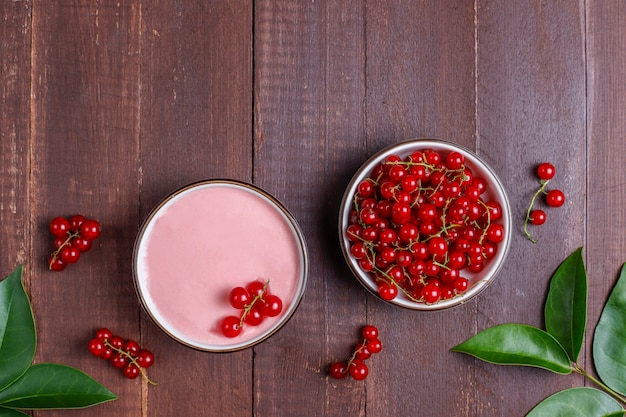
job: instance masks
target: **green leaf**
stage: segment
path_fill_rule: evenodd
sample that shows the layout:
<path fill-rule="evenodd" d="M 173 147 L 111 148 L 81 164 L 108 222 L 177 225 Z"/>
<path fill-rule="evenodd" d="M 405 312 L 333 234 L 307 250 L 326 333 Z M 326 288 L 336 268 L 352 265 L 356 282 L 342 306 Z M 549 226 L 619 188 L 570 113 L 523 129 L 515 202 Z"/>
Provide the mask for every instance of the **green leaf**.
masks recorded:
<path fill-rule="evenodd" d="M 0 390 L 4 389 L 24 373 L 31 364 L 35 354 L 36 343 L 35 328 L 31 306 L 22 284 L 22 267 L 20 264 L 7 278 L 0 282 Z"/>
<path fill-rule="evenodd" d="M 593 355 L 596 371 L 605 384 L 622 395 L 626 395 L 626 351 L 624 347 L 626 339 L 626 262 L 622 267 L 620 276 L 605 305 L 594 334 L 593 349 Z"/>
<path fill-rule="evenodd" d="M 11 408 L 24 409 L 80 408 L 86 407 L 100 403 L 116 399 L 115 395 L 88 375 L 76 369 L 62 364 L 33 364 L 25 374 L 14 383 L 0 393 L 0 406 Z"/>
<path fill-rule="evenodd" d="M 561 374 L 569 374 L 572 370 L 570 362 L 566 352 L 553 336 L 542 330 L 528 325 L 518 324 L 503 324 L 486 329 L 460 344 L 452 348 L 453 351 L 469 354 L 487 362 L 504 365 L 519 365 L 537 367 Z"/>
<path fill-rule="evenodd" d="M 0 417 L 30 417 L 30 416 L 26 414 L 19 411 L 2 407 L 0 407 Z"/>
<path fill-rule="evenodd" d="M 602 417 L 624 417 L 626 411 L 622 410 L 624 411 L 620 411 L 613 413 L 603 415 Z"/>
<path fill-rule="evenodd" d="M 587 306 L 587 280 L 585 267 L 582 255 L 582 247 L 574 252 L 561 264 L 552 277 L 549 291 L 545 305 L 545 323 L 546 329 L 564 348 L 572 362 L 576 362 L 580 353 L 585 335 Z"/>
<path fill-rule="evenodd" d="M 602 417 L 624 410 L 617 401 L 607 394 L 594 388 L 580 387 L 562 390 L 547 398 L 541 402 L 526 415 L 526 417 Z"/>

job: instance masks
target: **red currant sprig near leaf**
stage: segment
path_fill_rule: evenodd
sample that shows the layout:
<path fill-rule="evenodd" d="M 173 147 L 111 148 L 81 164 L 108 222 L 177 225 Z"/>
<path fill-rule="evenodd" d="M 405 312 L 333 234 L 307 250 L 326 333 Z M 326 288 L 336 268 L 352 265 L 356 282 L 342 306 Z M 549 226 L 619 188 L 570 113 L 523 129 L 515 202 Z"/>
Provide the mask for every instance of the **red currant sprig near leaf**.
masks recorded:
<path fill-rule="evenodd" d="M 545 211 L 538 209 L 534 209 L 535 202 L 539 195 L 545 195 L 545 203 L 550 207 L 561 207 L 565 202 L 565 196 L 563 192 L 557 189 L 546 191 L 546 188 L 551 179 L 555 176 L 556 171 L 554 166 L 549 163 L 545 162 L 538 165 L 536 173 L 539 179 L 540 187 L 534 194 L 528 207 L 523 227 L 525 235 L 531 242 L 536 243 L 537 239 L 533 238 L 528 230 L 528 224 L 536 225 L 540 225 L 544 224 L 547 218 Z"/>
<path fill-rule="evenodd" d="M 48 259 L 48 268 L 53 271 L 61 271 L 65 269 L 67 265 L 78 261 L 82 253 L 89 251 L 92 246 L 92 241 L 100 236 L 101 232 L 101 227 L 99 222 L 95 220 L 85 218 L 83 215 L 77 214 L 68 219 L 61 217 L 56 217 L 50 221 L 49 228 L 54 237 L 54 245 L 55 249 Z"/>
<path fill-rule="evenodd" d="M 224 335 L 231 338 L 241 335 L 244 325 L 256 326 L 262 323 L 265 318 L 278 316 L 282 310 L 282 300 L 277 296 L 269 292 L 269 280 L 264 283 L 257 280 L 249 283 L 244 287 L 236 287 L 231 290 L 229 294 L 229 302 L 232 307 L 240 310 L 237 316 L 233 315 L 225 317 L 222 321 L 221 328 Z"/>
<path fill-rule="evenodd" d="M 365 362 L 372 354 L 379 353 L 382 349 L 382 342 L 378 339 L 379 333 L 377 327 L 371 325 L 367 325 L 362 328 L 361 333 L 363 340 L 355 346 L 352 354 L 347 362 L 334 362 L 329 367 L 329 372 L 330 376 L 336 379 L 342 379 L 349 375 L 356 380 L 363 380 L 369 375 L 369 369 Z"/>
<path fill-rule="evenodd" d="M 89 341 L 88 350 L 95 356 L 105 360 L 109 360 L 113 367 L 121 369 L 125 377 L 129 379 L 137 378 L 140 374 L 150 385 L 157 385 L 155 382 L 150 380 L 147 375 L 145 369 L 153 365 L 155 360 L 152 352 L 148 350 L 142 349 L 138 343 L 132 340 L 125 340 L 118 336 L 113 335 L 109 329 L 105 328 L 100 328 L 95 333 L 93 338 Z"/>

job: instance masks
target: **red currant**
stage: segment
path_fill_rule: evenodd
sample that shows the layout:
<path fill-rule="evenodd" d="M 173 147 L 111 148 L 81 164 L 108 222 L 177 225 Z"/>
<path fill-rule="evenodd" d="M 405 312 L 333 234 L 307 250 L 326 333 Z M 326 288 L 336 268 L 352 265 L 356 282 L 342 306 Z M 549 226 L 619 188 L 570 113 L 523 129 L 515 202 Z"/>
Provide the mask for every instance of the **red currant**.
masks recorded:
<path fill-rule="evenodd" d="M 246 313 L 243 317 L 243 321 L 247 324 L 252 326 L 256 326 L 262 323 L 264 316 L 261 310 L 261 307 L 257 305 L 253 305 L 252 307 L 248 309 Z"/>
<path fill-rule="evenodd" d="M 248 304 L 252 301 L 252 297 L 246 288 L 242 287 L 235 287 L 230 291 L 229 298 L 229 302 L 231 306 L 237 309 L 243 309 Z"/>
<path fill-rule="evenodd" d="M 48 265 L 50 270 L 55 271 L 61 271 L 65 269 L 67 265 L 66 263 L 61 260 L 58 256 L 51 255 L 48 260 Z"/>
<path fill-rule="evenodd" d="M 374 354 L 379 353 L 382 349 L 382 344 L 380 340 L 378 339 L 371 339 L 367 340 L 367 346 L 369 351 Z"/>
<path fill-rule="evenodd" d="M 384 300 L 389 301 L 394 299 L 398 295 L 398 291 L 397 287 L 386 282 L 382 282 L 378 287 L 378 293 L 380 297 Z"/>
<path fill-rule="evenodd" d="M 49 229 L 54 236 L 63 238 L 67 238 L 68 234 L 70 231 L 70 224 L 68 220 L 62 217 L 56 217 L 52 219 L 49 225 Z"/>
<path fill-rule="evenodd" d="M 537 168 L 537 175 L 540 179 L 545 181 L 549 180 L 553 178 L 555 174 L 555 168 L 552 164 L 545 162 L 540 164 L 539 164 Z"/>
<path fill-rule="evenodd" d="M 547 219 L 547 216 L 545 212 L 541 210 L 537 209 L 530 212 L 529 221 L 534 225 L 540 225 L 544 224 Z"/>
<path fill-rule="evenodd" d="M 379 333 L 378 328 L 372 325 L 367 325 L 362 328 L 361 334 L 364 339 L 368 340 L 377 339 Z"/>
<path fill-rule="evenodd" d="M 331 364 L 329 368 L 329 372 L 330 376 L 336 379 L 341 379 L 345 378 L 348 373 L 347 370 L 347 366 L 345 363 L 341 362 L 336 362 L 332 364 Z"/>
<path fill-rule="evenodd" d="M 62 247 L 59 256 L 62 261 L 67 264 L 74 263 L 78 261 L 80 257 L 80 250 L 70 245 L 66 245 Z"/>
<path fill-rule="evenodd" d="M 366 378 L 368 374 L 368 368 L 366 364 L 361 360 L 355 359 L 351 364 L 349 368 L 349 373 L 352 378 L 356 380 L 362 380 Z"/>
<path fill-rule="evenodd" d="M 138 365 L 143 368 L 147 368 L 153 365 L 154 363 L 154 357 L 153 353 L 147 350 L 140 350 L 137 355 L 137 356 L 136 360 Z"/>
<path fill-rule="evenodd" d="M 123 373 L 125 377 L 129 379 L 133 379 L 137 378 L 140 374 L 141 372 L 139 368 L 135 365 L 136 364 L 130 363 L 124 367 Z"/>
<path fill-rule="evenodd" d="M 547 193 L 547 194 L 545 198 L 547 204 L 552 207 L 558 207 L 562 206 L 565 202 L 565 196 L 563 192 L 559 190 L 552 190 Z"/>
<path fill-rule="evenodd" d="M 266 284 L 261 281 L 257 280 L 249 283 L 245 286 L 247 290 L 253 298 L 254 297 L 261 295 L 265 290 L 265 285 Z"/>
<path fill-rule="evenodd" d="M 429 283 L 423 288 L 422 293 L 422 298 L 423 296 L 425 302 L 429 304 L 431 304 L 435 303 L 439 300 L 441 295 L 439 287 L 435 284 Z"/>
<path fill-rule="evenodd" d="M 138 353 L 140 350 L 140 345 L 136 342 L 132 340 L 127 340 L 123 349 L 126 353 L 127 353 L 132 357 L 136 357 Z"/>
<path fill-rule="evenodd" d="M 101 356 L 105 348 L 104 342 L 100 339 L 94 338 L 95 339 L 91 339 L 88 345 L 88 350 L 95 356 Z"/>
<path fill-rule="evenodd" d="M 69 226 L 70 224 L 69 230 L 72 232 L 78 232 L 82 223 L 87 219 L 82 215 L 78 214 L 76 214 L 69 218 Z"/>
<path fill-rule="evenodd" d="M 110 339 L 113 336 L 111 331 L 109 329 L 105 328 L 99 328 L 95 333 L 94 338 L 103 341 Z"/>
<path fill-rule="evenodd" d="M 261 311 L 263 315 L 270 317 L 274 317 L 278 316 L 281 312 L 283 307 L 282 300 L 277 296 L 272 294 L 268 294 L 264 297 L 263 302 L 261 305 Z"/>
<path fill-rule="evenodd" d="M 221 327 L 222 333 L 227 337 L 233 338 L 239 335 L 242 331 L 241 320 L 239 317 L 233 316 L 228 316 L 223 319 Z"/>
<path fill-rule="evenodd" d="M 82 222 L 79 229 L 80 236 L 84 238 L 89 240 L 93 240 L 99 237 L 101 233 L 101 228 L 100 223 L 95 220 L 90 219 Z"/>
<path fill-rule="evenodd" d="M 119 353 L 115 353 L 110 360 L 112 365 L 116 368 L 123 368 L 127 365 L 128 361 L 129 361 L 127 356 L 123 354 Z"/>
<path fill-rule="evenodd" d="M 86 252 L 90 250 L 92 246 L 92 241 L 88 239 L 83 238 L 79 236 L 75 237 L 71 240 L 71 246 L 75 247 L 76 248 L 81 252 Z"/>

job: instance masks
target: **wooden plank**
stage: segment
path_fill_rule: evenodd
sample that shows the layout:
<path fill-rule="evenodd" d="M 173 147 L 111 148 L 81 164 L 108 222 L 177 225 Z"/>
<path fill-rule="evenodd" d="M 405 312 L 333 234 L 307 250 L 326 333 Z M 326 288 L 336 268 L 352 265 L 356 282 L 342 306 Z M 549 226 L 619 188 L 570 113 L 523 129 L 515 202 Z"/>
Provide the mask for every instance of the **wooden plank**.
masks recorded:
<path fill-rule="evenodd" d="M 2 244 L 2 250 L 0 254 L 0 277 L 6 276 L 20 263 L 24 263 L 26 271 L 25 277 L 27 282 L 28 275 L 30 248 L 29 229 L 30 231 L 29 200 L 30 190 L 28 168 L 30 164 L 29 139 L 30 131 L 30 34 L 31 28 L 30 5 L 26 3 L 4 2 L 0 5 L 0 37 L 4 40 L 0 45 L 0 67 L 2 71 L 2 82 L 0 82 L 0 163 L 0 240 Z"/>
<path fill-rule="evenodd" d="M 478 151 L 499 174 L 505 185 L 511 202 L 514 228 L 510 253 L 503 271 L 478 304 L 477 330 L 505 322 L 519 322 L 543 327 L 543 310 L 549 279 L 560 262 L 585 241 L 585 171 L 585 82 L 584 9 L 580 2 L 560 2 L 559 6 L 547 7 L 542 3 L 526 4 L 511 2 L 479 1 L 477 12 L 477 67 L 477 111 Z M 566 378 L 540 370 L 514 367 L 500 367 L 468 359 L 467 365 L 475 367 L 477 382 L 476 415 L 516 415 L 529 411 L 536 403 L 560 389 L 581 384 L 582 379 L 574 376 Z M 548 187 L 562 189 L 568 197 L 566 205 L 558 209 L 546 209 L 549 218 L 544 225 L 530 229 L 539 242 L 533 244 L 523 235 L 522 227 L 526 210 L 533 194 L 539 186 L 535 171 L 536 166 L 543 161 L 554 163 L 557 173 Z"/>
<path fill-rule="evenodd" d="M 353 173 L 366 156 L 364 149 L 363 103 L 364 91 L 363 6 L 361 2 L 304 2 L 292 3 L 260 1 L 255 6 L 255 183 L 277 196 L 291 210 L 303 229 L 309 249 L 310 271 L 306 295 L 296 314 L 280 332 L 255 349 L 255 414 L 261 416 L 328 416 L 363 415 L 365 411 L 365 385 L 347 380 L 338 381 L 328 378 L 327 367 L 331 362 L 348 358 L 366 318 L 364 307 L 365 293 L 349 272 L 342 258 L 337 239 L 338 210 L 343 191 Z"/>
<path fill-rule="evenodd" d="M 38 2 L 33 8 L 32 80 L 33 84 L 32 177 L 32 284 L 33 304 L 38 325 L 39 351 L 36 360 L 66 363 L 86 371 L 118 395 L 119 399 L 113 403 L 80 411 L 81 416 L 130 415 L 141 411 L 141 380 L 128 381 L 117 371 L 88 353 L 86 344 L 97 327 L 105 326 L 124 338 L 139 339 L 138 306 L 131 278 L 131 255 L 139 208 L 137 197 L 139 188 L 137 157 L 139 148 L 139 5 L 130 1 L 60 2 Z M 61 273 L 47 271 L 46 259 L 52 250 L 52 239 L 46 225 L 55 216 L 70 216 L 77 213 L 100 220 L 103 231 L 91 251 Z M 49 411 L 46 415 L 68 415 L 67 411 Z"/>
<path fill-rule="evenodd" d="M 140 163 L 142 176 L 140 196 L 142 219 L 155 204 L 175 189 L 193 181 L 216 177 L 224 177 L 252 181 L 252 51 L 252 10 L 250 1 L 230 1 L 182 2 L 167 0 L 142 4 L 142 84 Z M 156 354 L 162 353 L 153 369 L 153 376 L 161 385 L 148 390 L 146 415 L 154 416 L 190 415 L 221 416 L 248 415 L 252 407 L 252 350 L 226 354 L 214 354 L 196 351 L 176 343 L 159 330 L 142 313 L 142 335 L 146 346 L 152 346 Z"/>
<path fill-rule="evenodd" d="M 402 6 L 401 2 L 375 1 L 368 3 L 366 21 L 367 56 L 366 129 L 368 151 L 373 152 L 385 146 L 413 137 L 433 137 L 450 140 L 475 150 L 475 101 L 474 4 L 449 1 L 441 2 L 420 2 L 410 7 Z M 451 353 L 447 350 L 475 331 L 475 300 L 457 308 L 436 312 L 418 312 L 392 307 L 373 299 L 368 303 L 368 317 L 378 322 L 384 347 L 372 366 L 374 375 L 368 383 L 367 411 L 373 415 L 403 415 L 430 416 L 435 409 L 437 415 L 475 415 L 475 383 L 472 369 L 463 357 Z"/>
<path fill-rule="evenodd" d="M 609 294 L 626 259 L 626 221 L 623 208 L 626 201 L 626 176 L 623 168 L 626 151 L 626 70 L 622 64 L 626 58 L 626 47 L 623 41 L 626 37 L 626 30 L 623 24 L 626 18 L 626 6 L 620 2 L 588 1 L 586 6 L 588 95 L 587 164 L 587 229 L 586 256 L 589 285 L 588 308 L 588 320 L 586 369 L 593 370 L 591 345 L 593 338 L 593 331 Z"/>

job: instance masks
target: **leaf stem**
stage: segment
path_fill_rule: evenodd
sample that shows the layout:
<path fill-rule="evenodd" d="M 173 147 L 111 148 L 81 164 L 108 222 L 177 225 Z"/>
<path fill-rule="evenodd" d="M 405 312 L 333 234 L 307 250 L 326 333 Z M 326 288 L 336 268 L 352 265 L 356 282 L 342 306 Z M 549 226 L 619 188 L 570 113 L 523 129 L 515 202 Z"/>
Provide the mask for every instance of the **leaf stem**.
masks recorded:
<path fill-rule="evenodd" d="M 575 372 L 583 376 L 588 379 L 601 388 L 607 393 L 622 403 L 626 405 L 626 398 L 615 391 L 609 387 L 601 381 L 590 374 L 577 364 L 573 364 L 572 369 Z"/>

